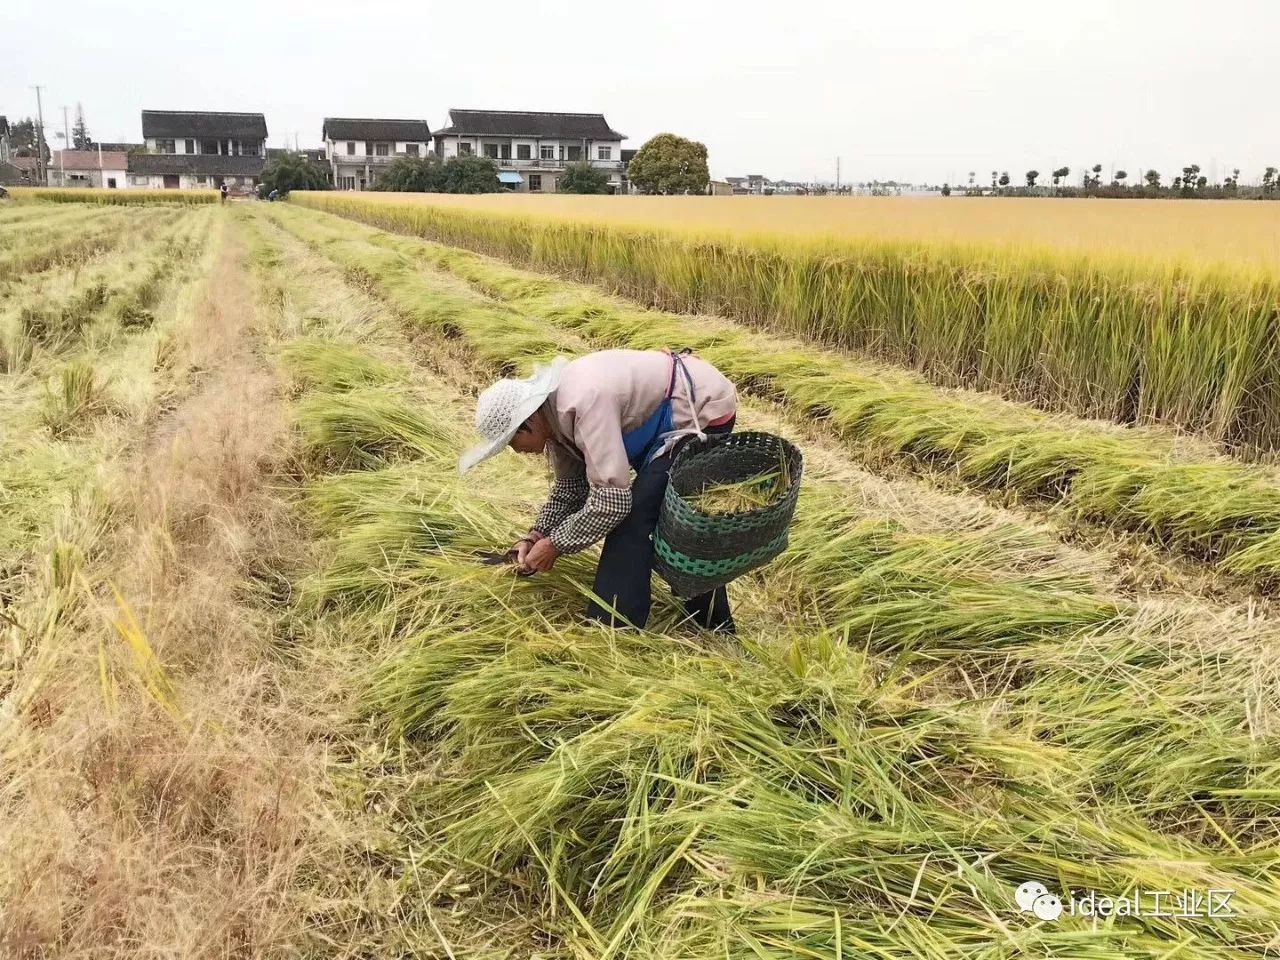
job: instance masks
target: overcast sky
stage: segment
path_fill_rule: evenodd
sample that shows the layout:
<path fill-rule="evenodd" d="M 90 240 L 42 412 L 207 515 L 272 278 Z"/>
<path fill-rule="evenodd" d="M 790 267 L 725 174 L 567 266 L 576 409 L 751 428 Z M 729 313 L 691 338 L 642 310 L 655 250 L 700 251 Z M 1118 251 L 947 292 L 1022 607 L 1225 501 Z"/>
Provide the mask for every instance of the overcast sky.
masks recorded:
<path fill-rule="evenodd" d="M 35 113 L 34 83 L 45 84 L 44 109 L 48 134 L 62 129 L 61 106 L 82 102 L 91 132 L 98 140 L 139 140 L 142 108 L 262 111 L 274 145 L 318 146 L 323 116 L 419 117 L 440 128 L 450 107 L 601 112 L 637 146 L 654 133 L 672 131 L 707 143 L 714 176 L 762 173 L 775 179 L 832 179 L 840 155 L 844 180 L 886 178 L 953 182 L 1007 168 L 1017 181 L 1026 169 L 1092 165 L 1171 170 L 1196 161 L 1212 175 L 1240 166 L 1243 181 L 1254 182 L 1266 164 L 1280 165 L 1280 1 L 1264 0 L 1211 4 L 1189 0 L 1059 3 L 995 0 L 903 3 L 649 0 L 544 3 L 508 0 L 305 0 L 185 2 L 141 0 L 3 0 L 0 4 L 0 113 L 18 117 Z"/>

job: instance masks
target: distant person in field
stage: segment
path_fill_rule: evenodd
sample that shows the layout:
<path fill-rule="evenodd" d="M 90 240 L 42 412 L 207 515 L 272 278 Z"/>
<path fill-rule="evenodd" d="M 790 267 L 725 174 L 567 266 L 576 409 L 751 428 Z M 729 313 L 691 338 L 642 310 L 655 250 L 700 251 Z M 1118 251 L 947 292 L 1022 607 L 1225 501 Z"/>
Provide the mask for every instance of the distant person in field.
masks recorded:
<path fill-rule="evenodd" d="M 524 379 L 504 378 L 488 388 L 477 398 L 476 427 L 485 439 L 461 457 L 458 470 L 465 472 L 508 446 L 520 454 L 548 454 L 554 475 L 550 495 L 527 534 L 514 544 L 509 554 L 524 572 L 549 571 L 561 555 L 576 553 L 604 540 L 592 590 L 598 599 L 588 603 L 587 617 L 611 625 L 645 626 L 650 610 L 653 536 L 666 488 L 674 448 L 685 438 L 698 434 L 731 433 L 736 419 L 736 392 L 732 383 L 710 363 L 688 353 L 673 354 L 670 350 L 605 350 L 568 361 L 561 357 Z M 700 626 L 731 633 L 735 629 L 725 588 L 684 601 L 687 613 Z"/>
<path fill-rule="evenodd" d="M 228 198 L 229 190 L 227 183 L 223 182 L 220 187 L 220 203 L 225 204 Z"/>

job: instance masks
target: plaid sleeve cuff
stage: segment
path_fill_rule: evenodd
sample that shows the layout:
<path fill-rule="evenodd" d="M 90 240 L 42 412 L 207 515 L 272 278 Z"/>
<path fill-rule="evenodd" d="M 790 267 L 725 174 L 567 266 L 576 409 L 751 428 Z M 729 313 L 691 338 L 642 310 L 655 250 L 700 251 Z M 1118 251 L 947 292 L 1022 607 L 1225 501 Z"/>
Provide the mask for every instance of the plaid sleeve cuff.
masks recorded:
<path fill-rule="evenodd" d="M 630 512 L 632 503 L 631 490 L 626 487 L 599 487 L 593 486 L 582 509 L 566 519 L 549 535 L 560 554 L 569 554 L 579 552 L 607 536 Z"/>
<path fill-rule="evenodd" d="M 539 512 L 532 531 L 545 536 L 557 529 L 569 517 L 583 508 L 589 497 L 590 487 L 585 477 L 556 478 L 552 486 L 548 499 Z"/>

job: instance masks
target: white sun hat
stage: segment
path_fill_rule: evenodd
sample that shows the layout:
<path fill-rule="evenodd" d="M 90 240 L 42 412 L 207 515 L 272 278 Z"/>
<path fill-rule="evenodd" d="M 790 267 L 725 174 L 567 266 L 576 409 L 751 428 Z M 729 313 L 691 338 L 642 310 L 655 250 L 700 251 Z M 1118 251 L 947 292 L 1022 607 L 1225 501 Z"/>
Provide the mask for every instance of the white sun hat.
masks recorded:
<path fill-rule="evenodd" d="M 505 378 L 493 384 L 478 396 L 475 423 L 483 441 L 467 451 L 459 459 L 458 470 L 462 474 L 502 450 L 525 421 L 536 412 L 550 394 L 557 388 L 563 368 L 568 362 L 564 357 L 557 357 L 547 365 L 537 365 L 529 378 Z"/>

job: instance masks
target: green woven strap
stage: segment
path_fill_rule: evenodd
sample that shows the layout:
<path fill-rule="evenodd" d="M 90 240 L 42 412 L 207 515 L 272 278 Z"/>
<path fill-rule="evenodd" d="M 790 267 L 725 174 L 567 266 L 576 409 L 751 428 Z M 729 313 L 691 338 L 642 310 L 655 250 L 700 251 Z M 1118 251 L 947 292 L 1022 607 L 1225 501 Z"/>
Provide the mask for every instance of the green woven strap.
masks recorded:
<path fill-rule="evenodd" d="M 760 562 L 777 554 L 786 546 L 788 533 L 784 530 L 782 534 L 763 546 L 731 558 L 713 559 L 694 558 L 677 551 L 661 537 L 655 537 L 654 542 L 655 551 L 664 563 L 674 569 L 686 574 L 703 577 L 716 577 L 735 572 L 744 572 Z"/>

